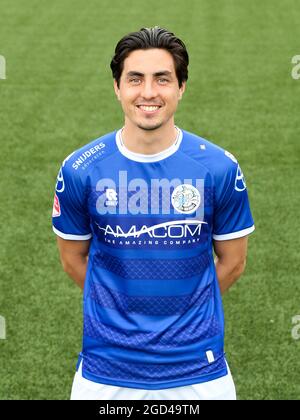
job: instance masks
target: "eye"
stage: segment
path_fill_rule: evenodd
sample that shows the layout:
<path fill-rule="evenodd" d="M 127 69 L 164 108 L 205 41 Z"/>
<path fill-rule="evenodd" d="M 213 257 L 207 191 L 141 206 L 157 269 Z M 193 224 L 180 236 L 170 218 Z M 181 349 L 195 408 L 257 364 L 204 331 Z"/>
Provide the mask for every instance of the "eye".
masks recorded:
<path fill-rule="evenodd" d="M 158 80 L 159 84 L 166 84 L 168 81 L 168 79 L 164 78 L 159 78 Z"/>
<path fill-rule="evenodd" d="M 131 78 L 133 79 L 129 79 L 129 81 L 131 84 L 135 84 L 135 85 L 140 83 L 142 81 L 140 79 L 136 78 Z"/>

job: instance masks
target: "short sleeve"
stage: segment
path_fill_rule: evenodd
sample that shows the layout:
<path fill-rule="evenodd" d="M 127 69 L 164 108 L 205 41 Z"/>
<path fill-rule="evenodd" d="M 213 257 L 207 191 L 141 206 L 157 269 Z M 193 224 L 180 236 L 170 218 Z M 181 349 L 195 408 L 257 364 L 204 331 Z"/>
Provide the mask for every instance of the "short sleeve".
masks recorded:
<path fill-rule="evenodd" d="M 66 159 L 63 164 L 58 174 L 55 192 L 52 217 L 53 231 L 59 236 L 64 239 L 71 240 L 89 240 L 92 236 L 90 226 L 90 219 L 85 202 L 85 198 L 84 187 L 80 178 L 79 177 L 75 178 L 73 174 L 72 168 L 65 165 Z"/>
<path fill-rule="evenodd" d="M 234 159 L 229 159 L 225 169 L 216 179 L 215 192 L 215 203 L 213 229 L 213 240 L 227 240 L 239 238 L 247 235 L 253 232 L 255 228 L 253 218 L 251 213 L 246 183 L 243 173 L 237 161 L 232 157 Z"/>

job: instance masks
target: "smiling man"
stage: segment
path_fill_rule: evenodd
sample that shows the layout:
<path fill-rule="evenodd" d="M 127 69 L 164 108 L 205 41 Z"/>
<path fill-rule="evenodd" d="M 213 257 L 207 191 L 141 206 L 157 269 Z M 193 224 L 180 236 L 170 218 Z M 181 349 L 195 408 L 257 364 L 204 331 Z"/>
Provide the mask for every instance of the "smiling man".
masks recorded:
<path fill-rule="evenodd" d="M 142 50 L 135 50 L 124 61 L 124 68 L 119 80 L 114 79 L 114 85 L 116 94 L 121 103 L 125 117 L 125 123 L 122 135 L 124 142 L 129 149 L 137 153 L 151 154 L 159 152 L 166 149 L 173 144 L 176 137 L 177 131 L 174 124 L 174 115 L 176 111 L 178 103 L 182 96 L 185 89 L 185 82 L 181 81 L 180 86 L 177 77 L 173 57 L 167 50 L 155 48 Z"/>
<path fill-rule="evenodd" d="M 122 128 L 97 139 L 68 156 L 63 163 L 58 175 L 53 210 L 53 229 L 56 234 L 63 268 L 84 291 L 84 318 L 83 347 L 79 357 L 73 385 L 71 399 L 127 400 L 134 399 L 168 399 L 173 400 L 236 399 L 235 388 L 224 352 L 224 321 L 221 296 L 243 273 L 246 261 L 248 236 L 254 229 L 244 176 L 234 156 L 203 138 L 175 126 L 174 115 L 187 85 L 189 57 L 184 43 L 172 33 L 156 26 L 128 34 L 117 44 L 111 64 L 115 93 L 122 106 L 125 122 Z"/>

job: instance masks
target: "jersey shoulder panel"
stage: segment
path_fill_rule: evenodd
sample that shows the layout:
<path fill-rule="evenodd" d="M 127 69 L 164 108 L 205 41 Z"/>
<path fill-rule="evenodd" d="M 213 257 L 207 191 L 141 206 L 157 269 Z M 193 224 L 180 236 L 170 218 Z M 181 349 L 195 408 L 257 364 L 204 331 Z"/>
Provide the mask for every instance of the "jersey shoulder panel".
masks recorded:
<path fill-rule="evenodd" d="M 73 177 L 78 178 L 76 177 L 82 178 L 83 174 L 89 173 L 90 169 L 109 156 L 118 151 L 115 139 L 116 131 L 114 131 L 98 138 L 71 153 L 64 161 L 62 165 L 64 168 L 64 172 L 72 173 Z"/>
<path fill-rule="evenodd" d="M 217 145 L 195 134 L 185 131 L 184 132 L 185 141 L 183 145 L 182 151 L 190 156 L 206 167 L 215 179 L 221 177 L 225 176 L 228 172 L 235 171 L 238 165 L 237 159 L 229 152 Z"/>
<path fill-rule="evenodd" d="M 53 229 L 57 235 L 65 239 L 80 240 L 85 240 L 91 238 L 90 219 L 87 205 L 88 175 L 91 169 L 100 163 L 107 156 L 113 154 L 116 148 L 115 143 L 115 133 L 111 133 L 93 141 L 72 153 L 63 161 L 57 177 L 53 210 Z"/>

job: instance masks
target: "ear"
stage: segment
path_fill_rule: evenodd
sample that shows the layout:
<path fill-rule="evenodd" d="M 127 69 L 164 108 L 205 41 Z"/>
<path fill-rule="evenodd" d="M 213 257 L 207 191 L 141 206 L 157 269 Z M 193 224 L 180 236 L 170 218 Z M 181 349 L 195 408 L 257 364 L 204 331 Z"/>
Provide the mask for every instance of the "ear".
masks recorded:
<path fill-rule="evenodd" d="M 118 87 L 117 82 L 114 78 L 114 87 L 115 93 L 116 95 L 118 100 L 120 101 L 120 89 Z"/>
<path fill-rule="evenodd" d="M 179 89 L 179 100 L 181 100 L 186 88 L 186 82 L 183 82 L 181 87 Z"/>

